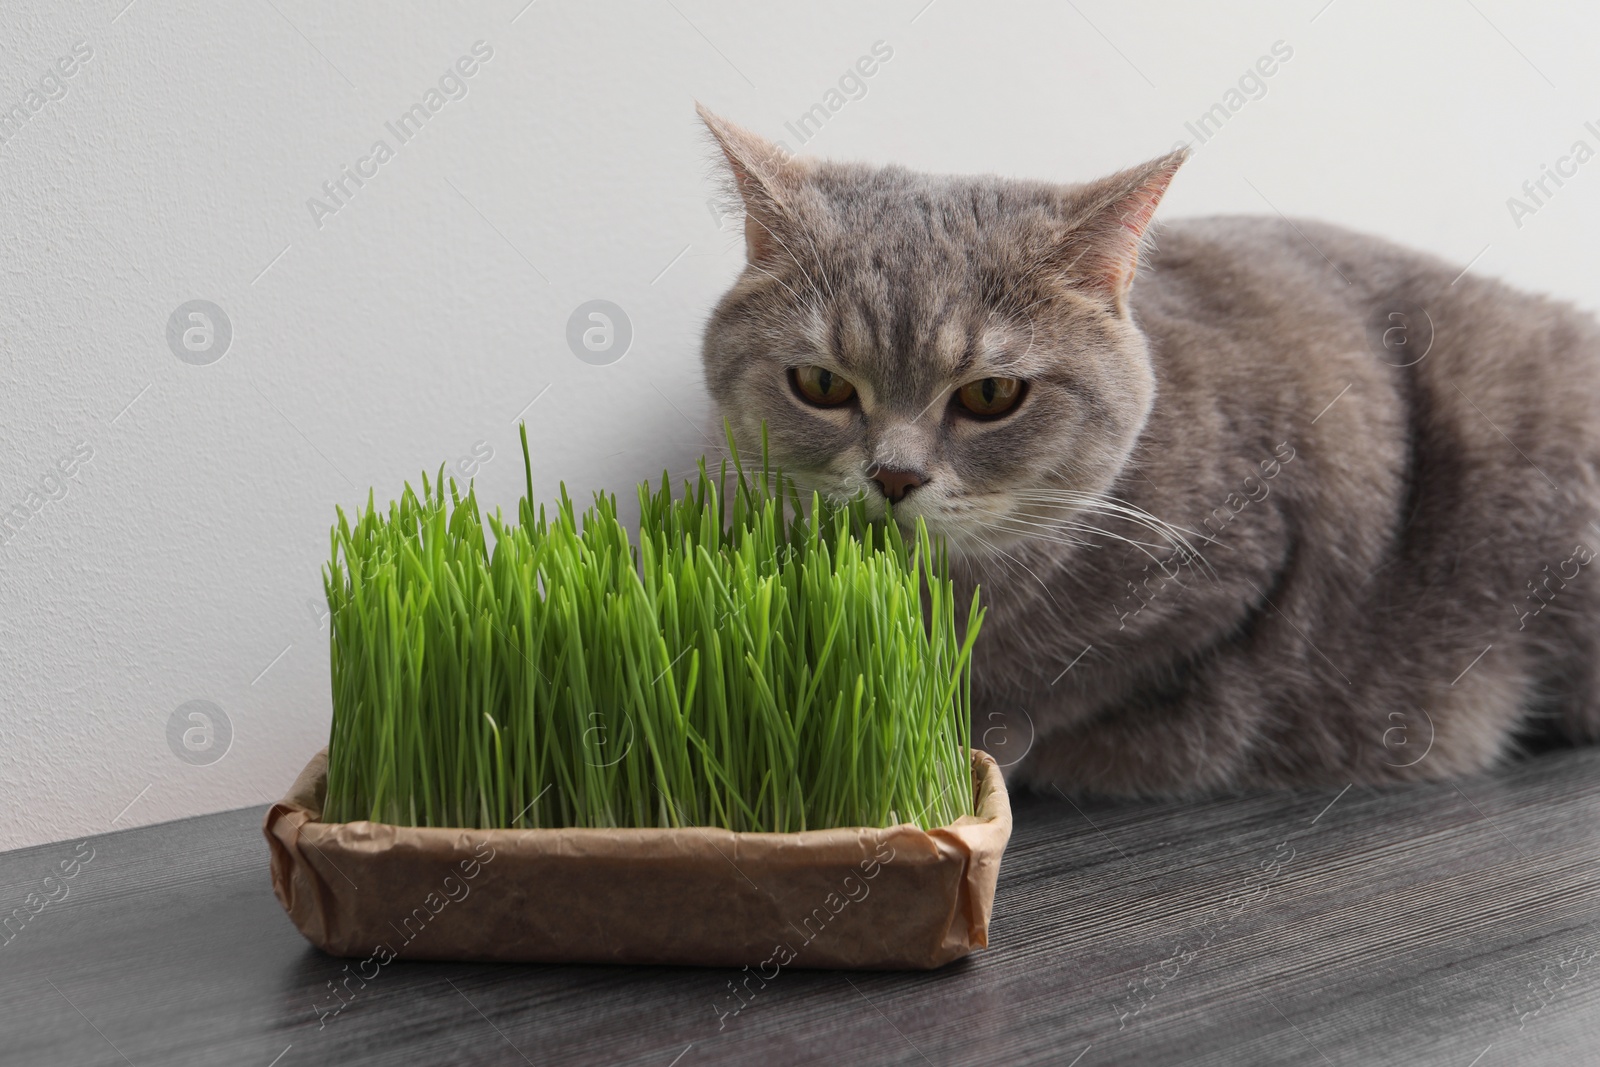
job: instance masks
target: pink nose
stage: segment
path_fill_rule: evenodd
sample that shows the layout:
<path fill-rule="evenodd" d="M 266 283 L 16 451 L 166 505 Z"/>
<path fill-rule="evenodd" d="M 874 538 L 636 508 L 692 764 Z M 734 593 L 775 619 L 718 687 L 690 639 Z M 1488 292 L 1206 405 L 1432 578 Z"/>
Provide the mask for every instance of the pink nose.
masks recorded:
<path fill-rule="evenodd" d="M 873 475 L 873 480 L 877 482 L 885 496 L 892 503 L 898 503 L 913 489 L 925 483 L 925 476 L 915 471 L 886 468 L 878 468 Z"/>

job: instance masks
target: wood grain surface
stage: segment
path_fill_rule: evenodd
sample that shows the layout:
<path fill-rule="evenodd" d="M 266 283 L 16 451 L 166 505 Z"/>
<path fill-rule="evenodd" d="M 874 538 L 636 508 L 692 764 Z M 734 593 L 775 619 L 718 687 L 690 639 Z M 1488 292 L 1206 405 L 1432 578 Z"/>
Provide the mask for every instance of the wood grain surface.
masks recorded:
<path fill-rule="evenodd" d="M 1196 803 L 1074 805 L 1061 797 L 1015 798 L 1016 830 L 1001 875 L 989 950 L 934 973 L 785 972 L 738 1000 L 729 989 L 738 972 L 681 968 L 550 967 L 393 962 L 343 1000 L 331 992 L 347 965 L 307 946 L 270 895 L 260 807 L 135 830 L 0 854 L 0 916 L 12 914 L 0 953 L 0 1064 L 46 1065 L 571 1064 L 983 1064 L 1438 1064 L 1459 1067 L 1600 1063 L 1600 750 L 1557 751 L 1457 785 L 1235 797 Z M 93 858 L 63 881 L 59 864 L 93 848 Z"/>

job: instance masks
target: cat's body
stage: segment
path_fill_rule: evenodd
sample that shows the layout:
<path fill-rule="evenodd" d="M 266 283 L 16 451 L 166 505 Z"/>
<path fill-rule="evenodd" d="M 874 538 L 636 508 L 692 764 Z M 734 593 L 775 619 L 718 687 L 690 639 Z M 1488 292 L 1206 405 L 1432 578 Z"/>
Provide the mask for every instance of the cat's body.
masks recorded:
<path fill-rule="evenodd" d="M 1481 769 L 1505 753 L 1531 711 L 1561 716 L 1568 736 L 1592 740 L 1600 715 L 1600 577 L 1587 562 L 1600 548 L 1600 486 L 1600 332 L 1589 318 L 1422 255 L 1331 227 L 1263 218 L 1220 218 L 1170 224 L 1132 290 L 1132 313 L 1149 340 L 1157 381 L 1155 403 L 1131 462 L 1108 494 L 1196 533 L 1206 567 L 1161 565 L 1122 544 L 1053 561 L 1054 546 L 1015 546 L 1013 568 L 978 559 L 970 569 L 992 592 L 977 676 L 979 722 L 1004 722 L 1009 744 L 1037 729 L 1032 750 L 1017 769 L 1024 780 L 1116 793 L 1437 777 Z"/>
<path fill-rule="evenodd" d="M 754 135 L 708 116 L 747 201 L 750 268 L 718 308 L 706 336 L 707 385 L 744 441 L 768 427 L 775 457 L 804 484 L 833 494 L 875 493 L 950 539 L 960 580 L 982 585 L 989 609 L 975 663 L 976 736 L 999 730 L 1014 781 L 1097 793 L 1138 794 L 1449 776 L 1492 765 L 1532 726 L 1588 741 L 1600 728 L 1600 532 L 1600 328 L 1587 316 L 1369 237 L 1284 219 L 1209 219 L 1171 224 L 1140 258 L 1140 238 L 1181 157 L 1169 157 L 1087 186 L 1069 187 L 788 160 Z"/>

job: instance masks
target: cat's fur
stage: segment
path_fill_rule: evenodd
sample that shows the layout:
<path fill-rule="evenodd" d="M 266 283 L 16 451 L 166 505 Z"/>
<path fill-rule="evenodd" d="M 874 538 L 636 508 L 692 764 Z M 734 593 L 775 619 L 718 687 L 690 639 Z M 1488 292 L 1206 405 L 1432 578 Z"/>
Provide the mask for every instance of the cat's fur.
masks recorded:
<path fill-rule="evenodd" d="M 795 159 L 749 132 L 704 112 L 745 201 L 748 268 L 715 310 L 704 337 L 705 379 L 718 409 L 749 448 L 766 422 L 774 459 L 806 487 L 882 501 L 875 466 L 913 469 L 927 477 L 894 511 L 949 537 L 962 583 L 981 583 L 988 609 L 974 670 L 976 734 L 1001 721 L 1029 752 L 1009 773 L 1022 783 L 1109 794 L 1170 794 L 1243 787 L 1376 782 L 1457 775 L 1491 766 L 1533 731 L 1592 741 L 1600 722 L 1600 485 L 1600 329 L 1588 315 L 1368 236 L 1274 217 L 1174 221 L 1141 250 L 1150 216 L 1182 159 L 1176 154 L 1087 185 L 1070 186 Z M 983 424 L 954 415 L 947 398 L 963 382 L 992 375 L 1026 378 L 1030 391 L 1012 416 Z M 787 366 L 820 364 L 856 383 L 860 404 L 810 409 L 787 384 Z"/>

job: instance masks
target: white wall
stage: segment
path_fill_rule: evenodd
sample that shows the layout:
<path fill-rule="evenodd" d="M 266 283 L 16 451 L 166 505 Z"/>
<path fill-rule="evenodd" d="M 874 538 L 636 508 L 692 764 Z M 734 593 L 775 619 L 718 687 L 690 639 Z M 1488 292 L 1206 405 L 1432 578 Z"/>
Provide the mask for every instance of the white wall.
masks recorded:
<path fill-rule="evenodd" d="M 508 0 L 471 5 L 169 0 L 6 0 L 0 11 L 0 108 L 16 104 L 80 40 L 94 53 L 0 150 L 0 507 L 23 506 L 0 557 L 0 848 L 264 802 L 279 796 L 325 736 L 329 715 L 327 634 L 315 611 L 334 504 L 392 495 L 421 469 L 493 449 L 478 478 L 484 496 L 509 505 L 522 482 L 513 419 L 526 407 L 539 491 L 629 488 L 638 478 L 689 465 L 705 408 L 696 353 L 705 312 L 741 264 L 737 232 L 714 217 L 708 150 L 693 117 L 693 99 L 798 148 L 786 128 L 880 39 L 894 54 L 805 150 L 938 169 L 1078 180 L 1163 152 L 1280 39 L 1294 54 L 1197 154 L 1175 184 L 1164 213 L 1272 212 L 1326 217 L 1433 250 L 1484 271 L 1595 306 L 1600 276 L 1591 238 L 1600 220 L 1600 161 L 1588 164 L 1518 228 L 1505 201 L 1580 138 L 1600 150 L 1599 12 L 1591 6 L 1490 0 L 1176 3 L 979 4 L 969 0 L 769 5 L 687 0 L 596 3 Z M 627 356 L 609 367 L 580 362 L 564 341 L 570 312 L 595 297 L 621 305 L 635 330 Z M 215 302 L 232 322 L 230 349 L 209 366 L 180 361 L 166 340 L 169 315 L 193 298 Z M 494 54 L 404 147 L 385 128 L 480 39 Z M 191 700 L 213 703 L 231 723 L 231 748 L 185 763 L 168 743 L 169 721 Z M 396 154 L 335 213 L 315 222 L 306 201 L 383 137 Z M 33 513 L 28 498 L 65 459 L 65 494 Z"/>

